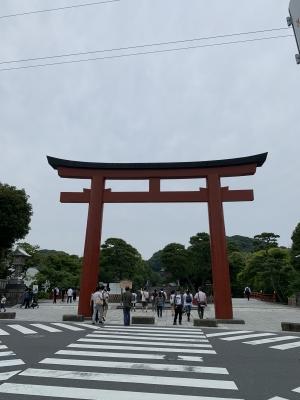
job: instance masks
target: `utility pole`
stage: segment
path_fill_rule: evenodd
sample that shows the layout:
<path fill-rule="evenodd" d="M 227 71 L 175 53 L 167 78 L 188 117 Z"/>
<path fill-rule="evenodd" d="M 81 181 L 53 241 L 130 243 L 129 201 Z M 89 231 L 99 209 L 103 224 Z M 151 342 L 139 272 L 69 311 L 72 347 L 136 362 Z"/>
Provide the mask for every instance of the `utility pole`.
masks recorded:
<path fill-rule="evenodd" d="M 288 26 L 292 26 L 293 28 L 294 33 L 299 53 L 295 55 L 296 60 L 297 64 L 300 64 L 300 0 L 290 0 L 289 9 L 290 16 L 288 17 L 287 18 L 287 22 Z"/>

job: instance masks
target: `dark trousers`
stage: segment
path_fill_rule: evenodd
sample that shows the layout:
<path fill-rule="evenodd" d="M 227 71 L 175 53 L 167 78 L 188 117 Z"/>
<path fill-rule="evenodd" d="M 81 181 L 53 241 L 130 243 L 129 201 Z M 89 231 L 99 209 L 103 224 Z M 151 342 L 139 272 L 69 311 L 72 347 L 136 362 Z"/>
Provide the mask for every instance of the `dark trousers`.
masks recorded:
<path fill-rule="evenodd" d="M 130 324 L 130 307 L 124 307 L 123 310 L 124 322 L 124 326 L 129 326 Z"/>
<path fill-rule="evenodd" d="M 163 306 L 157 306 L 157 315 L 158 317 L 162 317 L 162 314 Z"/>
<path fill-rule="evenodd" d="M 182 320 L 182 314 L 183 306 L 181 305 L 176 305 L 175 308 L 174 325 L 175 324 L 177 323 L 177 317 L 179 317 L 179 324 L 181 324 Z"/>
<path fill-rule="evenodd" d="M 67 303 L 70 303 L 68 302 L 72 303 L 72 296 L 68 296 L 67 299 Z"/>
<path fill-rule="evenodd" d="M 204 308 L 206 308 L 202 305 L 198 304 L 198 314 L 200 319 L 203 319 L 204 313 Z"/>

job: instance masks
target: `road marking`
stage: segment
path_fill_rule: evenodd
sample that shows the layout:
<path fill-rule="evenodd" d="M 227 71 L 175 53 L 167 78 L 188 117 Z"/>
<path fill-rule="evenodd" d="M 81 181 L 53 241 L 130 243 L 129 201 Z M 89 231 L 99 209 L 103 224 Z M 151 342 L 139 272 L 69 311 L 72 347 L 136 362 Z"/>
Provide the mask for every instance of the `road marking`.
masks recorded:
<path fill-rule="evenodd" d="M 154 347 L 132 346 L 120 346 L 108 345 L 86 344 L 71 344 L 66 347 L 87 348 L 95 349 L 120 350 L 131 350 L 135 351 L 160 352 L 165 353 L 169 352 L 174 353 L 185 353 L 212 354 L 217 354 L 214 350 L 198 349 L 185 349 L 187 348 L 179 349 L 171 349 L 163 347 Z"/>
<path fill-rule="evenodd" d="M 191 356 L 178 355 L 178 360 L 187 361 L 199 362 L 203 362 L 203 357 Z"/>
<path fill-rule="evenodd" d="M 183 396 L 170 394 L 156 393 L 135 392 L 114 390 L 107 390 L 95 389 L 72 387 L 37 385 L 23 384 L 9 383 L 0 384 L 0 393 L 31 395 L 32 396 L 41 396 L 57 398 L 79 399 L 86 400 L 103 400 L 107 399 L 112 400 L 142 400 L 182 400 Z M 188 400 L 241 400 L 243 399 L 200 396 L 196 396 L 188 396 Z"/>
<path fill-rule="evenodd" d="M 130 337 L 131 335 L 138 336 L 144 336 L 148 338 L 151 337 L 157 337 L 170 338 L 170 334 L 166 333 L 146 332 L 142 331 L 142 332 L 131 331 L 129 332 L 125 332 L 118 330 L 113 331 L 115 330 L 106 331 L 104 328 L 103 330 L 99 330 L 95 332 L 95 334 L 102 335 L 118 334 L 120 336 L 128 336 Z M 181 338 L 189 338 L 187 339 L 196 338 L 205 338 L 206 336 L 202 333 L 196 335 L 194 334 L 185 334 L 175 335 Z"/>
<path fill-rule="evenodd" d="M 0 335 L 9 335 L 9 333 L 4 330 L 0 329 Z"/>
<path fill-rule="evenodd" d="M 13 329 L 14 329 L 24 334 L 37 334 L 37 332 L 28 328 L 22 326 L 17 324 L 13 324 L 15 325 L 7 325 L 10 327 Z"/>
<path fill-rule="evenodd" d="M 151 385 L 163 385 L 181 387 L 187 387 L 204 388 L 228 390 L 239 390 L 233 381 L 188 378 L 178 377 L 157 376 L 153 377 L 154 376 L 106 373 L 75 371 L 39 369 L 29 368 L 24 371 L 19 375 L 24 376 L 29 376 L 46 378 L 65 379 L 91 381 L 131 383 L 135 383 Z"/>
<path fill-rule="evenodd" d="M 279 397 L 280 396 L 276 396 L 269 399 L 270 400 L 289 400 L 287 398 Z"/>
<path fill-rule="evenodd" d="M 42 324 L 36 323 L 31 323 L 33 324 L 29 324 L 37 328 L 48 331 L 53 333 L 56 332 L 62 332 L 61 330 L 54 328 L 53 327 Z"/>
<path fill-rule="evenodd" d="M 169 347 L 183 347 L 187 344 L 185 343 L 178 343 L 170 342 L 170 341 L 166 343 L 164 342 L 157 343 L 154 341 L 150 341 L 144 342 L 146 341 L 130 340 L 117 340 L 113 339 L 113 340 L 102 338 L 104 339 L 90 339 L 82 338 L 77 340 L 77 341 L 82 342 L 103 343 L 120 344 L 131 344 L 142 345 L 144 344 L 157 346 L 155 345 L 161 345 Z M 212 348 L 212 345 L 208 344 L 189 343 L 188 347 L 191 348 Z"/>
<path fill-rule="evenodd" d="M 254 331 L 250 331 L 244 330 L 246 331 L 232 331 L 220 332 L 208 334 L 205 335 L 208 337 L 215 337 L 224 336 L 228 336 L 236 334 L 250 333 Z"/>
<path fill-rule="evenodd" d="M 0 373 L 0 381 L 8 380 L 9 379 L 13 376 L 21 372 L 23 370 L 19 370 L 15 371 L 11 371 L 5 372 Z"/>
<path fill-rule="evenodd" d="M 5 345 L 0 345 L 0 349 L 2 350 L 3 349 L 7 349 L 7 346 Z"/>
<path fill-rule="evenodd" d="M 72 331 L 84 331 L 84 329 L 71 325 L 66 324 L 62 323 L 52 323 L 52 325 L 53 325 L 67 329 L 71 330 Z"/>
<path fill-rule="evenodd" d="M 122 362 L 109 361 L 99 360 L 99 361 L 83 359 L 72 359 L 50 358 L 46 358 L 38 363 L 45 364 L 64 365 L 81 366 L 107 368 L 117 368 L 136 369 L 161 371 L 182 372 L 187 372 L 211 374 L 218 374 L 227 375 L 229 374 L 226 368 L 216 367 L 192 366 L 188 365 L 164 364 L 142 363 Z"/>
<path fill-rule="evenodd" d="M 86 323 L 76 323 L 76 325 L 82 326 L 88 329 L 99 330 L 97 329 L 102 329 L 105 327 L 103 326 L 99 326 L 98 324 L 98 326 Z"/>
<path fill-rule="evenodd" d="M 298 342 L 294 342 L 280 345 L 272 346 L 269 347 L 271 348 L 281 350 L 285 350 L 293 348 L 300 347 L 300 341 L 296 341 Z"/>
<path fill-rule="evenodd" d="M 147 359 L 164 360 L 165 356 L 164 355 L 152 354 L 122 353 L 114 352 L 116 353 L 111 352 L 107 352 L 87 351 L 82 351 L 64 350 L 60 350 L 55 353 L 55 354 L 62 355 L 73 355 L 86 356 L 97 357 L 118 358 L 124 358 Z M 193 357 L 195 358 L 199 358 L 203 359 L 200 357 Z M 190 360 L 193 361 L 200 361 L 198 360 Z"/>
<path fill-rule="evenodd" d="M 284 336 L 280 337 L 274 337 L 265 339 L 242 342 L 244 343 L 253 345 L 257 345 L 261 344 L 270 343 L 281 341 L 289 340 L 293 339 L 297 339 L 300 337 L 292 336 Z"/>
<path fill-rule="evenodd" d="M 11 351 L 3 351 L 5 352 L 0 352 L 0 357 L 13 355 L 17 355 L 13 352 Z"/>
<path fill-rule="evenodd" d="M 203 334 L 203 331 L 200 329 L 196 330 L 191 328 L 184 329 L 186 328 L 172 328 L 170 327 L 166 328 L 156 327 L 158 328 L 151 327 L 153 328 L 145 327 L 144 328 L 139 325 L 138 326 L 130 327 L 132 326 L 119 328 L 118 327 L 110 328 L 112 327 L 104 326 L 103 328 L 104 332 L 106 330 L 112 331 L 110 330 L 117 330 L 121 332 L 128 331 L 137 331 L 144 332 L 146 332 L 144 331 L 156 333 L 154 332 L 163 333 L 182 333 L 186 334 L 188 333 L 195 334 L 200 333 L 198 334 Z"/>
<path fill-rule="evenodd" d="M 299 393 L 300 393 L 300 387 L 293 389 L 292 391 Z"/>
<path fill-rule="evenodd" d="M 230 341 L 240 340 L 249 338 L 256 337 L 271 336 L 276 334 L 274 333 L 258 333 L 260 334 L 255 334 L 243 335 L 235 336 L 231 337 L 221 338 L 221 340 Z"/>
<path fill-rule="evenodd" d="M 12 366 L 17 365 L 21 365 L 26 364 L 20 359 L 12 359 L 8 360 L 0 360 L 0 367 Z"/>
<path fill-rule="evenodd" d="M 188 343 L 195 342 L 209 342 L 207 341 L 209 340 L 200 338 L 201 339 L 187 338 L 180 338 L 167 336 L 163 338 L 159 337 L 147 336 L 137 336 L 134 335 L 130 336 L 124 336 L 124 339 L 129 340 L 134 339 L 143 340 L 143 339 L 147 340 L 151 339 L 153 341 L 170 341 L 170 340 L 178 342 L 190 342 Z M 94 334 L 88 334 L 87 337 L 102 338 L 119 338 L 123 336 L 122 334 L 116 335 L 107 333 L 96 333 Z"/>

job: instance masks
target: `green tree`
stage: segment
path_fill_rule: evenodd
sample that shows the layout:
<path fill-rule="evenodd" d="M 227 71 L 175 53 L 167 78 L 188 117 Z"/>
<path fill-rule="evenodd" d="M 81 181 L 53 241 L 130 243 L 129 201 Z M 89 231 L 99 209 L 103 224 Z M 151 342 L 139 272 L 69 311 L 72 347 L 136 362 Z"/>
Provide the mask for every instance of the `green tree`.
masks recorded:
<path fill-rule="evenodd" d="M 0 264 L 6 258 L 7 253 L 15 242 L 17 240 L 24 238 L 28 233 L 30 228 L 29 226 L 32 214 L 32 207 L 28 200 L 29 198 L 23 189 L 18 189 L 15 187 L 0 183 Z"/>
<path fill-rule="evenodd" d="M 50 284 L 50 287 L 54 287 L 57 286 L 61 288 L 75 287 L 79 287 L 79 278 L 81 269 L 82 261 L 77 255 L 70 255 L 62 251 L 53 251 L 55 250 L 47 251 L 36 252 L 36 260 L 40 264 L 36 265 L 39 271 L 36 277 L 36 283 L 40 285 L 44 284 L 47 280 Z M 37 258 L 38 253 L 42 253 L 38 256 Z"/>
<path fill-rule="evenodd" d="M 278 242 L 277 240 L 280 236 L 276 234 L 267 232 L 262 233 L 254 236 L 254 245 L 255 251 L 262 250 L 267 250 L 271 248 L 278 247 Z"/>
<path fill-rule="evenodd" d="M 189 241 L 190 245 L 187 249 L 189 256 L 190 261 L 189 270 L 189 275 L 190 279 L 193 283 L 193 288 L 196 289 L 199 285 L 204 286 L 206 282 L 212 282 L 211 261 L 210 237 L 206 232 L 201 232 L 191 237 Z"/>
<path fill-rule="evenodd" d="M 174 280 L 179 281 L 182 286 L 186 282 L 190 287 L 192 283 L 190 282 L 189 269 L 190 264 L 189 255 L 184 245 L 177 243 L 170 243 L 162 249 L 161 259 L 163 268 L 169 273 Z"/>
<path fill-rule="evenodd" d="M 104 282 L 114 282 L 126 279 L 134 280 L 135 279 L 141 280 L 146 278 L 150 272 L 150 268 L 144 263 L 140 254 L 135 248 L 122 239 L 116 238 L 109 238 L 101 245 L 100 260 L 100 280 Z"/>
<path fill-rule="evenodd" d="M 286 302 L 289 294 L 289 283 L 292 272 L 292 268 L 289 262 L 290 258 L 289 250 L 276 247 L 258 251 L 250 255 L 246 262 L 246 265 L 242 272 L 238 274 L 239 281 L 244 285 L 250 285 L 254 291 L 262 291 L 270 294 L 276 292 L 281 302 Z"/>
<path fill-rule="evenodd" d="M 290 256 L 291 256 L 290 262 L 293 267 L 293 270 L 291 278 L 289 287 L 290 289 L 290 294 L 293 294 L 300 291 L 300 223 L 298 223 L 294 230 L 291 238 L 292 240 L 292 244 Z"/>
<path fill-rule="evenodd" d="M 234 297 L 238 297 L 242 295 L 245 286 L 241 286 L 238 277 L 245 267 L 246 264 L 247 254 L 239 251 L 231 251 L 228 255 L 229 267 L 230 273 L 230 277 L 232 296 Z"/>

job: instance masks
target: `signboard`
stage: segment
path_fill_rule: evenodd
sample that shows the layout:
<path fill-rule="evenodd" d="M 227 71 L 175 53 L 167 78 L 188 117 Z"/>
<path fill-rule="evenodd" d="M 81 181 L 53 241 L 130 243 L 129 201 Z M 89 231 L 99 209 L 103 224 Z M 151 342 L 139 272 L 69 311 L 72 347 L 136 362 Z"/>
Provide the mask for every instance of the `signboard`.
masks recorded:
<path fill-rule="evenodd" d="M 300 0 L 290 0 L 289 10 L 291 18 L 291 21 L 293 28 L 296 40 L 299 53 L 300 53 Z M 297 55 L 296 58 L 297 60 Z"/>
<path fill-rule="evenodd" d="M 33 285 L 32 290 L 33 288 L 33 294 L 37 294 L 38 292 L 38 285 Z"/>

